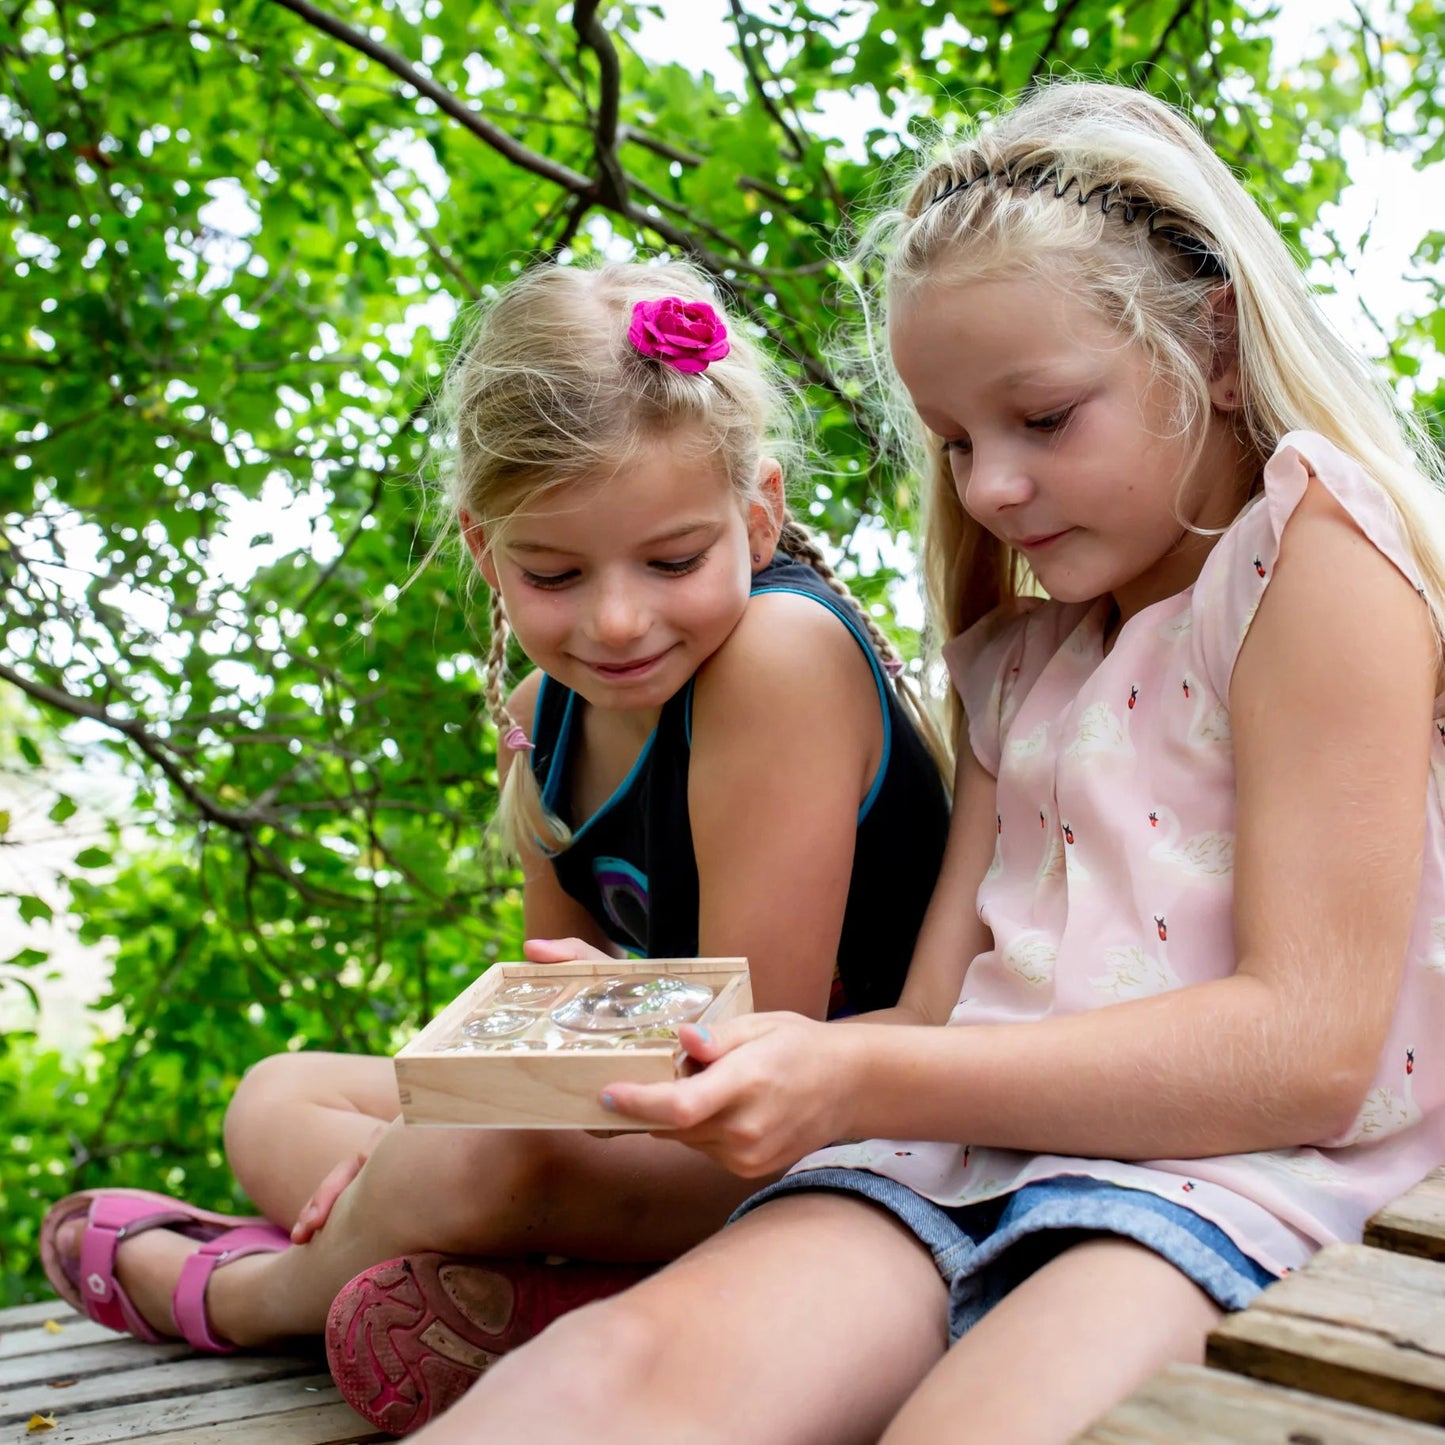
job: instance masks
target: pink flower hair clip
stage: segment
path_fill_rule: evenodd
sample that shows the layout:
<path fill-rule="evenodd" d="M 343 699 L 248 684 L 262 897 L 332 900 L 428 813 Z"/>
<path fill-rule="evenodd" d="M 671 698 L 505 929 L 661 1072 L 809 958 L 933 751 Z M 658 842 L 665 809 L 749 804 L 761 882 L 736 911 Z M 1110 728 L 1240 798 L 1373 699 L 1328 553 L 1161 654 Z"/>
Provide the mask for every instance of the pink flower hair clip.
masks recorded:
<path fill-rule="evenodd" d="M 711 363 L 727 356 L 731 350 L 725 324 L 712 306 L 706 302 L 685 300 L 679 297 L 664 297 L 659 299 L 634 303 L 627 339 L 641 355 L 658 360 L 684 373 L 701 373 Z"/>

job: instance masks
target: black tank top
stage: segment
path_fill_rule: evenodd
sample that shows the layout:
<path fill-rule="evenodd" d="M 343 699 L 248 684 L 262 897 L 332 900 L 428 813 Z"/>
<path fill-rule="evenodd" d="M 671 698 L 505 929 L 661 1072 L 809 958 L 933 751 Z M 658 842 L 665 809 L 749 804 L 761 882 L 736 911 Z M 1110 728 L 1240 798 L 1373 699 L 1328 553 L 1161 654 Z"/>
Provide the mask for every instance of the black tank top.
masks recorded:
<path fill-rule="evenodd" d="M 696 957 L 698 947 L 699 888 L 688 807 L 692 680 L 667 702 L 628 776 L 592 816 L 578 825 L 569 815 L 570 782 L 582 699 L 544 674 L 534 714 L 532 764 L 547 807 L 575 828 L 571 845 L 550 857 L 562 889 L 585 908 L 610 940 L 640 957 Z M 948 826 L 948 797 L 930 753 L 902 707 L 857 616 L 811 567 L 780 555 L 753 578 L 752 595 L 786 591 L 813 598 L 840 618 L 862 646 L 873 671 L 883 717 L 883 754 L 876 776 L 859 810 L 854 856 L 828 1016 L 891 1006 L 897 999 L 939 870 Z"/>

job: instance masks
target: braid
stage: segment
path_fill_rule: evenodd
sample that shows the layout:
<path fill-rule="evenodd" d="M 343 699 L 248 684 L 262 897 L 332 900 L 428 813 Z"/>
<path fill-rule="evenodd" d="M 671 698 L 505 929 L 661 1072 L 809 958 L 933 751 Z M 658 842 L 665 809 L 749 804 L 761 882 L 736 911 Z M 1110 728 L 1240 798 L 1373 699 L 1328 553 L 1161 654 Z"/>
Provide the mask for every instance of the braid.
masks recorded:
<path fill-rule="evenodd" d="M 541 845 L 561 849 L 571 842 L 571 830 L 546 807 L 528 754 L 514 755 L 498 800 L 495 823 L 507 845 L 518 854 Z M 492 592 L 490 611 L 490 641 L 484 670 L 483 693 L 486 709 L 496 728 L 499 740 L 519 725 L 507 706 L 503 681 L 506 668 L 506 651 L 510 630 L 499 592 Z"/>
<path fill-rule="evenodd" d="M 492 592 L 490 606 L 490 642 L 484 670 L 484 699 L 487 710 L 500 736 L 517 724 L 506 706 L 503 684 L 507 640 L 511 632 L 499 592 Z"/>
<path fill-rule="evenodd" d="M 876 649 L 901 703 L 919 732 L 946 781 L 951 784 L 953 773 L 952 752 L 917 684 L 905 671 L 902 659 L 891 641 L 827 561 L 814 534 L 788 512 L 785 516 L 778 544 L 785 553 L 808 564 L 849 607 L 865 629 Z"/>

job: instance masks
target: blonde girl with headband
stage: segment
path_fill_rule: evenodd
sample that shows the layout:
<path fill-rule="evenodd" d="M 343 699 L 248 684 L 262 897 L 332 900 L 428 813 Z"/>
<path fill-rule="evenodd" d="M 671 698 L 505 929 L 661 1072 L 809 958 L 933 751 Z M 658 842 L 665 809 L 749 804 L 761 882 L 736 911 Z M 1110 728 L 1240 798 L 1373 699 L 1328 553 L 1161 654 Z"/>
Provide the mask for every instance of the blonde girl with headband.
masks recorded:
<path fill-rule="evenodd" d="M 808 1154 L 691 1255 L 629 1291 L 560 1320 L 421 1436 L 429 1445 L 486 1441 L 986 1442 L 1031 1445 L 1067 1440 L 1168 1361 L 1198 1361 L 1212 1324 L 1332 1239 L 1359 1240 L 1365 1218 L 1445 1158 L 1445 707 L 1440 699 L 1445 523 L 1438 465 L 1385 389 L 1329 329 L 1280 237 L 1184 117 L 1129 88 L 1063 83 L 1034 93 L 928 169 L 866 238 L 883 271 L 887 349 L 917 421 L 928 490 L 925 567 L 961 714 L 953 821 L 944 866 L 899 1006 L 844 1030 L 766 1013 L 682 1036 L 704 1071 L 673 1084 L 608 1090 L 617 1112 L 656 1124 L 741 1173 L 760 1176 Z"/>
<path fill-rule="evenodd" d="M 895 1002 L 941 860 L 949 809 L 942 774 L 892 679 L 897 655 L 786 508 L 779 455 L 787 441 L 787 409 L 765 358 L 703 280 L 686 265 L 612 265 L 591 269 L 544 266 L 525 273 L 488 305 L 449 372 L 444 406 L 456 442 L 448 498 L 462 538 L 493 597 L 484 693 L 500 739 L 501 822 L 522 856 L 527 957 L 745 955 L 760 1006 L 820 1019 Z M 531 1335 L 559 1311 L 629 1283 L 719 1227 L 752 1187 L 698 1153 L 639 1133 L 609 1140 L 553 1131 L 403 1130 L 391 1060 L 304 1052 L 267 1059 L 244 1078 L 226 1119 L 227 1158 L 264 1220 L 229 1220 L 156 1195 L 108 1190 L 72 1195 L 49 1212 L 41 1245 L 54 1287 L 102 1322 L 150 1339 L 176 1334 L 214 1350 L 321 1331 L 338 1290 L 327 1338 L 343 1394 L 381 1429 L 412 1429 L 470 1384 L 483 1362 Z M 534 667 L 507 696 L 504 663 L 512 637 Z M 529 1253 L 608 1263 L 549 1267 L 520 1260 Z M 472 1267 L 457 1256 L 510 1256 Z"/>

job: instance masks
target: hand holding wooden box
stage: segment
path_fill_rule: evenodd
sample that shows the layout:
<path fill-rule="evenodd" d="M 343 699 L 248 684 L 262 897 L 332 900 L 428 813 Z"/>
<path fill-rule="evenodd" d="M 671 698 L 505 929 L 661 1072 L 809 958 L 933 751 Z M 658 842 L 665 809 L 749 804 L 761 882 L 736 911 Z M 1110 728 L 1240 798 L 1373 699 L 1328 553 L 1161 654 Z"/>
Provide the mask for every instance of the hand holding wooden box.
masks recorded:
<path fill-rule="evenodd" d="M 497 963 L 446 1008 L 395 1056 L 395 1069 L 406 1123 L 456 1127 L 573 1128 L 644 1131 L 650 1127 L 603 1110 L 599 1100 L 604 1087 L 615 1082 L 663 1082 L 676 1078 L 686 1057 L 677 1042 L 678 1010 L 691 1022 L 709 1026 L 752 1010 L 747 959 L 736 958 L 587 961 L 553 964 Z M 684 989 L 659 981 L 681 980 Z"/>

